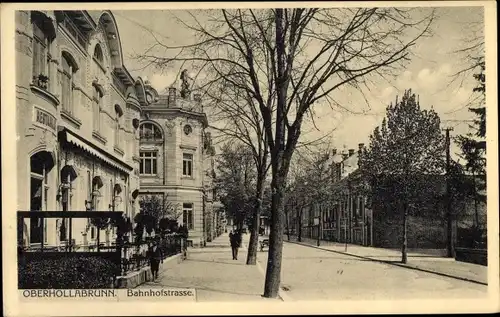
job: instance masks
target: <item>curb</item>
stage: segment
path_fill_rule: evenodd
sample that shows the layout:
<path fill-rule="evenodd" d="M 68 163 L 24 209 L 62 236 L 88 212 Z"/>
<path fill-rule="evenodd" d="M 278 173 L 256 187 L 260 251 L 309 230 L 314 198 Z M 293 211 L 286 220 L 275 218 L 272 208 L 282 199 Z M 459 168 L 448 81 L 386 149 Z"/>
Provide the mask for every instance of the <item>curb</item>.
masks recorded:
<path fill-rule="evenodd" d="M 438 272 L 411 266 L 405 265 L 401 263 L 395 263 L 390 261 L 380 260 L 372 258 L 362 256 L 346 252 L 337 251 L 320 247 L 307 244 L 299 242 L 291 241 L 284 241 L 284 242 L 313 248 L 321 250 L 350 256 L 363 259 L 368 260 L 375 262 L 387 264 L 413 270 L 434 274 L 440 276 L 451 278 L 464 281 L 486 286 L 489 284 L 471 279 L 447 274 L 445 273 Z"/>
<path fill-rule="evenodd" d="M 290 297 L 288 295 L 284 294 L 283 289 L 282 291 L 281 286 L 278 291 L 278 296 L 283 302 L 287 301 L 291 301 Z M 258 260 L 256 260 L 256 266 L 259 272 L 265 277 L 265 272 Z M 242 243 L 242 249 L 247 250 L 248 250 L 246 245 Z"/>

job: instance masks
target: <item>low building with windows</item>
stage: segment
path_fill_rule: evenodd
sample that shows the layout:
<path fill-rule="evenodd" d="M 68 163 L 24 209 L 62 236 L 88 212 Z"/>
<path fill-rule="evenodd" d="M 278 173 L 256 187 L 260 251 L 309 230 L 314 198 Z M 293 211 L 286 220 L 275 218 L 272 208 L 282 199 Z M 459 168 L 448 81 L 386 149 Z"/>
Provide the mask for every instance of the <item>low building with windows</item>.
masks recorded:
<path fill-rule="evenodd" d="M 119 32 L 113 14 L 108 11 L 16 11 L 16 93 L 18 180 L 18 209 L 28 211 L 122 211 L 131 218 L 138 211 L 139 175 L 139 125 L 141 109 L 149 104 L 145 93 L 146 87 L 140 78 L 135 80 L 124 66 Z M 68 225 L 60 219 L 48 219 L 44 221 L 25 221 L 24 226 L 23 245 L 35 247 L 43 243 L 47 245 L 66 244 L 69 236 Z M 88 245 L 97 242 L 97 230 L 91 222 L 76 220 L 72 224 L 72 238 L 76 244 Z M 101 241 L 110 240 L 114 232 L 100 232 Z"/>
<path fill-rule="evenodd" d="M 319 234 L 321 240 L 353 243 L 363 245 L 373 245 L 373 221 L 370 203 L 371 196 L 359 169 L 359 157 L 365 144 L 358 144 L 358 151 L 351 149 L 339 153 L 334 148 L 328 162 L 331 181 L 331 197 L 327 200 L 320 203 L 312 201 L 305 205 L 302 213 L 298 214 L 297 208 L 292 205 L 288 206 L 287 221 L 291 234 L 296 235 L 300 232 L 301 236 L 305 238 L 317 239 Z"/>
<path fill-rule="evenodd" d="M 214 149 L 211 142 L 210 134 L 206 131 L 208 124 L 207 116 L 203 111 L 200 95 L 195 94 L 192 98 L 190 93 L 184 91 L 178 92 L 176 88 L 171 87 L 163 94 L 158 94 L 155 89 L 146 82 L 145 87 L 145 95 L 150 104 L 143 107 L 139 129 L 140 143 L 140 199 L 147 196 L 156 195 L 162 200 L 168 200 L 170 205 L 175 206 L 179 224 L 185 225 L 189 232 L 189 238 L 195 246 L 202 246 L 213 237 L 213 194 L 211 181 L 213 174 L 213 161 Z"/>

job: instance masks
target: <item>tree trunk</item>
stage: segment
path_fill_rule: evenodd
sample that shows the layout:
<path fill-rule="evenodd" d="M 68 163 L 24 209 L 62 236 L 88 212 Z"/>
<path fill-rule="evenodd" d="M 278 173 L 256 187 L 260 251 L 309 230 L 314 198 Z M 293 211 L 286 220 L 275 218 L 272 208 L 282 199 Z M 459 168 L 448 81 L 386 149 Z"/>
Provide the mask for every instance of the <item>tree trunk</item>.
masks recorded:
<path fill-rule="evenodd" d="M 283 227 L 281 214 L 283 214 L 283 182 L 282 178 L 276 174 L 274 172 L 272 184 L 273 191 L 271 209 L 271 228 L 269 236 L 269 244 L 268 259 L 265 282 L 264 289 L 264 297 L 271 298 L 276 298 L 278 294 L 280 285 L 283 237 Z"/>
<path fill-rule="evenodd" d="M 408 205 L 405 201 L 403 208 L 403 236 L 402 255 L 402 263 L 405 264 L 407 263 L 407 227 L 408 209 Z"/>
<path fill-rule="evenodd" d="M 261 173 L 257 180 L 257 196 L 256 194 L 257 202 L 254 211 L 252 221 L 252 225 L 250 239 L 249 243 L 247 256 L 247 260 L 246 265 L 255 265 L 256 263 L 258 245 L 259 229 L 260 229 L 259 222 L 262 207 L 263 191 L 263 184 L 264 178 Z"/>
<path fill-rule="evenodd" d="M 276 33 L 276 57 L 277 61 L 276 78 L 276 129 L 274 142 L 270 143 L 272 170 L 272 180 L 271 184 L 272 192 L 271 217 L 271 228 L 269 240 L 269 245 L 268 260 L 264 290 L 264 297 L 271 298 L 277 298 L 280 285 L 283 238 L 283 213 L 285 182 L 289 167 L 290 161 L 298 139 L 298 135 L 288 131 L 287 147 L 285 151 L 285 120 L 287 113 L 287 88 L 290 80 L 286 68 L 286 46 L 285 42 L 286 34 L 284 27 L 284 9 L 276 9 L 274 13 L 275 17 Z M 266 129 L 269 133 L 269 126 L 273 123 L 268 120 Z M 294 128 L 300 130 L 300 125 Z M 272 135 L 268 135 L 271 141 Z"/>

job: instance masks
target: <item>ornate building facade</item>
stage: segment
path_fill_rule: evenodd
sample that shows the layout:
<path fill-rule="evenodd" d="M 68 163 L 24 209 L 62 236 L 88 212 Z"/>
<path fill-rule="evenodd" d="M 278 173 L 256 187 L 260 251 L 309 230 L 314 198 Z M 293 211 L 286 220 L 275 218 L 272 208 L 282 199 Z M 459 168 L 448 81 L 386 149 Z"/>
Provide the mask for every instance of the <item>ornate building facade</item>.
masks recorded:
<path fill-rule="evenodd" d="M 206 132 L 208 125 L 207 117 L 203 110 L 200 96 L 195 93 L 192 97 L 187 87 L 183 71 L 183 84 L 180 93 L 175 87 L 171 87 L 163 94 L 158 94 L 147 82 L 145 86 L 146 99 L 152 103 L 143 108 L 139 129 L 140 141 L 140 198 L 155 195 L 172 206 L 179 224 L 185 225 L 189 232 L 189 238 L 195 246 L 202 246 L 214 236 L 215 227 L 214 218 L 212 181 L 213 175 L 214 153 L 210 133 Z"/>
<path fill-rule="evenodd" d="M 138 211 L 139 175 L 139 127 L 141 108 L 147 106 L 146 87 L 140 79 L 134 79 L 123 65 L 122 50 L 117 25 L 112 13 L 108 11 L 16 11 L 16 88 L 18 180 L 18 209 L 30 211 L 68 211 L 103 210 L 122 211 L 131 218 Z M 31 221 L 27 219 L 24 224 L 23 244 L 35 247 L 40 244 L 58 245 L 68 240 L 68 225 L 61 219 L 47 219 L 43 221 Z M 82 220 L 72 223 L 72 237 L 76 244 L 91 244 L 97 237 L 97 229 L 89 222 Z M 100 232 L 101 241 L 112 238 L 113 232 Z"/>

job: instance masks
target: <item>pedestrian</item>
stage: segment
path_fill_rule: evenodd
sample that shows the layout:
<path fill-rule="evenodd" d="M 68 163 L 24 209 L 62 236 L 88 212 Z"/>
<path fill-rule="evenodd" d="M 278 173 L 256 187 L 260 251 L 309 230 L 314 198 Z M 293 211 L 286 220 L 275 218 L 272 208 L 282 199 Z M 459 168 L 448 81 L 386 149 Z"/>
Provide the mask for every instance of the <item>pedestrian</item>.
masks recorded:
<path fill-rule="evenodd" d="M 160 262 L 163 263 L 163 253 L 159 244 L 159 238 L 156 238 L 153 242 L 152 246 L 150 248 L 149 253 L 151 270 L 153 277 L 153 281 L 155 281 L 158 277 Z"/>
<path fill-rule="evenodd" d="M 230 240 L 232 251 L 233 260 L 237 260 L 238 252 L 238 250 L 241 244 L 241 232 L 237 230 L 235 232 L 231 232 L 230 235 Z"/>

